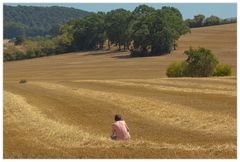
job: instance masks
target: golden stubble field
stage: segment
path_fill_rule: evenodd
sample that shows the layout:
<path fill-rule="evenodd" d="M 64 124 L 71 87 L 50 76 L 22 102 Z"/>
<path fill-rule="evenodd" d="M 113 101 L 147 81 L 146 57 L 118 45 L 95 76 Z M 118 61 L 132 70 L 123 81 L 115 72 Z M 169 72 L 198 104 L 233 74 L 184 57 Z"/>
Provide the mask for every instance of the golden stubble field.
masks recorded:
<path fill-rule="evenodd" d="M 4 128 L 3 132 L 4 140 L 4 158 L 237 158 L 237 136 L 236 73 L 236 24 L 231 24 L 193 29 L 192 33 L 184 36 L 178 41 L 178 49 L 169 55 L 143 58 L 128 58 L 128 52 L 102 51 L 81 52 L 20 61 L 4 62 Z M 190 47 L 205 47 L 211 49 L 216 55 L 220 62 L 230 64 L 233 69 L 233 76 L 229 77 L 194 78 L 166 78 L 165 71 L 170 62 L 186 59 L 182 52 Z M 109 139 L 114 113 L 121 113 L 129 126 L 132 139 L 126 142 L 116 142 Z M 26 79 L 28 83 L 22 84 L 17 83 L 22 79 Z"/>

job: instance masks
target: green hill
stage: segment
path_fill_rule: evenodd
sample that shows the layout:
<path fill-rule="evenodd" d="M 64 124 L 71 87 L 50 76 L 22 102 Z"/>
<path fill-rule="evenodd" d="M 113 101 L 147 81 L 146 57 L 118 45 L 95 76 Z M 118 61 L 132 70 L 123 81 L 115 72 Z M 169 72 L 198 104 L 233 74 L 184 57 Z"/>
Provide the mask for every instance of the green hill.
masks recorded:
<path fill-rule="evenodd" d="M 19 35 L 24 35 L 29 37 L 49 35 L 54 34 L 54 29 L 56 29 L 56 26 L 60 24 L 64 23 L 72 19 L 80 18 L 90 14 L 92 13 L 85 11 L 77 9 L 64 7 L 59 7 L 55 6 L 51 7 L 46 7 L 24 6 L 12 6 L 4 5 L 4 38 L 13 38 Z"/>

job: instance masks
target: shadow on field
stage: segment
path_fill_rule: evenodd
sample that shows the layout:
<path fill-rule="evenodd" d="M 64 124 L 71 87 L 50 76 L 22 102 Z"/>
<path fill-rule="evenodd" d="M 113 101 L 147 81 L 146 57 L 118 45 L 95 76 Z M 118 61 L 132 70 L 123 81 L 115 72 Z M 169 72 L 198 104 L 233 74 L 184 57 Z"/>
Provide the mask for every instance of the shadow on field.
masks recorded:
<path fill-rule="evenodd" d="M 93 54 L 93 52 L 83 55 L 84 56 L 91 56 L 104 55 L 110 54 L 123 52 L 124 51 L 114 50 L 115 51 L 111 50 L 106 50 L 104 51 L 95 52 L 95 50 Z"/>
<path fill-rule="evenodd" d="M 145 56 L 137 56 L 139 57 L 135 56 L 131 56 L 130 54 L 124 55 L 114 56 L 111 58 L 122 59 L 131 59 L 136 58 L 134 59 L 138 58 L 142 58 L 155 57 L 159 57 L 163 56 L 170 55 L 169 53 L 166 53 L 162 54 L 151 55 Z"/>
<path fill-rule="evenodd" d="M 132 56 L 128 54 L 129 55 L 127 55 L 114 56 L 111 58 L 123 59 L 136 58 L 138 57 L 132 57 Z"/>

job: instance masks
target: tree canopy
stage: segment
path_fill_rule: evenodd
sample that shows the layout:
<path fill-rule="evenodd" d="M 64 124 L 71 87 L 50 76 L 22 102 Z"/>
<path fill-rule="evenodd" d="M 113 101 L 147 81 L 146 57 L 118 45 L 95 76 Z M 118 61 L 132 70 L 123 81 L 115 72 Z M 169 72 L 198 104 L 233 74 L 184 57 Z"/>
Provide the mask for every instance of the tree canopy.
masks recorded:
<path fill-rule="evenodd" d="M 170 7 L 163 7 L 162 9 L 152 10 L 147 13 L 143 14 L 135 19 L 130 26 L 131 36 L 133 43 L 132 55 L 141 55 L 139 56 L 156 55 L 166 53 L 170 53 L 170 52 L 174 46 L 176 40 L 178 40 L 180 36 L 188 32 L 189 30 L 187 26 L 183 20 L 180 12 L 176 8 Z"/>
<path fill-rule="evenodd" d="M 206 18 L 205 22 L 205 26 L 218 25 L 219 25 L 221 20 L 220 19 L 219 17 L 215 16 L 211 16 L 207 18 Z"/>
<path fill-rule="evenodd" d="M 132 18 L 131 12 L 124 9 L 115 9 L 117 10 L 113 10 L 107 13 L 105 17 L 105 29 L 108 40 L 113 44 L 115 44 L 119 46 L 119 50 L 121 48 L 121 44 L 122 46 L 123 44 L 124 48 L 129 44 L 129 35 L 128 30 L 129 24 Z"/>
<path fill-rule="evenodd" d="M 185 21 L 187 25 L 191 28 L 201 27 L 206 26 L 218 25 L 223 24 L 236 23 L 237 21 L 237 19 L 235 18 L 230 18 L 222 19 L 218 17 L 213 15 L 208 17 L 203 16 L 205 15 L 200 14 L 199 15 L 195 15 L 193 19 L 186 19 Z"/>
<path fill-rule="evenodd" d="M 183 53 L 187 55 L 187 57 L 188 57 L 186 61 L 188 64 L 188 71 L 189 75 L 194 77 L 197 76 L 201 76 L 205 77 L 210 76 L 212 75 L 217 64 L 219 63 L 217 59 L 214 54 L 212 54 L 211 50 L 203 48 L 201 48 L 195 49 L 191 48 Z"/>
<path fill-rule="evenodd" d="M 99 13 L 95 14 L 95 13 L 88 16 L 83 19 L 76 21 L 73 26 L 73 38 L 72 45 L 75 50 L 89 50 L 93 49 L 100 48 L 103 46 L 104 40 L 104 15 L 101 13 Z"/>
<path fill-rule="evenodd" d="M 4 38 L 13 38 L 18 36 L 23 35 L 31 37 L 36 36 L 41 36 L 50 35 L 52 31 L 57 25 L 65 23 L 70 20 L 73 19 L 77 19 L 88 15 L 92 13 L 85 11 L 77 9 L 64 7 L 59 7 L 55 6 L 51 7 L 45 7 L 23 6 L 20 5 L 16 6 L 12 6 L 4 5 L 3 9 L 4 11 Z"/>

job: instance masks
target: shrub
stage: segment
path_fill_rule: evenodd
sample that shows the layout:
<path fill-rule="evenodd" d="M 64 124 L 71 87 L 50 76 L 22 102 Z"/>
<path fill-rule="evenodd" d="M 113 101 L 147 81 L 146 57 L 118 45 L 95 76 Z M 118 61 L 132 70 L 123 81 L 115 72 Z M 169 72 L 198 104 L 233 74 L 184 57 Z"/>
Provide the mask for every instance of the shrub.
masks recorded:
<path fill-rule="evenodd" d="M 23 52 L 22 51 L 18 51 L 15 53 L 16 59 L 16 60 L 20 60 L 25 58 L 25 56 Z"/>
<path fill-rule="evenodd" d="M 27 50 L 26 53 L 27 58 L 34 58 L 35 56 L 35 55 L 34 51 L 30 50 Z"/>
<path fill-rule="evenodd" d="M 184 61 L 182 62 L 175 62 L 169 65 L 167 70 L 166 75 L 169 77 L 182 77 L 187 75 L 188 68 L 187 68 L 188 66 L 186 62 Z"/>
<path fill-rule="evenodd" d="M 17 36 L 15 42 L 14 41 L 15 45 L 21 45 L 24 41 L 24 37 L 22 36 Z"/>
<path fill-rule="evenodd" d="M 199 77 L 218 76 L 230 76 L 232 72 L 232 70 L 230 66 L 225 64 L 218 64 L 218 60 L 216 58 L 212 53 L 210 50 L 203 48 L 194 49 L 190 48 L 190 49 L 184 52 L 188 57 L 186 61 L 180 62 L 175 62 L 169 65 L 166 74 L 169 77 L 188 77 L 186 76 L 195 77 Z"/>
<path fill-rule="evenodd" d="M 226 64 L 218 64 L 215 69 L 213 75 L 214 76 L 230 76 L 232 74 L 232 70 L 230 66 Z"/>
<path fill-rule="evenodd" d="M 213 73 L 215 68 L 218 63 L 218 61 L 214 55 L 212 54 L 211 50 L 203 48 L 193 49 L 190 46 L 190 49 L 184 52 L 188 57 L 186 61 L 188 64 L 188 75 L 194 77 L 205 77 L 212 76 Z"/>
<path fill-rule="evenodd" d="M 23 79 L 18 82 L 21 84 L 23 84 L 27 82 L 28 81 Z"/>

